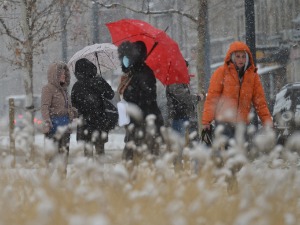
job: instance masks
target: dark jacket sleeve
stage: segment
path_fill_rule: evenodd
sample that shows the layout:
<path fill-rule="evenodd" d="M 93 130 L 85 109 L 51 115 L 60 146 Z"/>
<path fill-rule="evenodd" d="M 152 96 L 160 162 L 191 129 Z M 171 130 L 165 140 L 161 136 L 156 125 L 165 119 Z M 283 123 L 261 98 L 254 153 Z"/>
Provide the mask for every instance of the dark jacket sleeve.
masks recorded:
<path fill-rule="evenodd" d="M 167 87 L 167 91 L 175 97 L 181 105 L 182 104 L 190 105 L 192 106 L 197 104 L 198 102 L 198 100 L 197 95 L 193 94 L 190 93 L 190 90 L 187 84 L 172 84 Z"/>
<path fill-rule="evenodd" d="M 113 98 L 115 93 L 114 92 L 112 88 L 108 83 L 106 80 L 99 76 L 96 77 L 92 79 L 94 80 L 90 83 L 92 84 L 92 88 L 96 94 L 110 100 Z"/>
<path fill-rule="evenodd" d="M 148 71 L 144 74 L 139 74 L 138 84 L 141 90 L 141 92 L 140 92 L 142 95 L 140 100 L 143 103 L 148 106 L 145 108 L 151 107 L 156 105 L 157 99 L 156 101 L 157 96 L 156 87 L 156 81 L 152 71 Z"/>

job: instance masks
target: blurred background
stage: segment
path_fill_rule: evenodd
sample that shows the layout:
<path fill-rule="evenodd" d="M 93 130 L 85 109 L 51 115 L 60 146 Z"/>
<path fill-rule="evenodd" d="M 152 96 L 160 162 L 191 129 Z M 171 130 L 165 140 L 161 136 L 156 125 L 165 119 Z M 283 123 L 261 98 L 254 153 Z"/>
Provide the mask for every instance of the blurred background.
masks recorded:
<path fill-rule="evenodd" d="M 106 24 L 123 18 L 132 18 L 144 20 L 165 31 L 178 43 L 184 57 L 189 63 L 189 72 L 195 76 L 191 78 L 191 87 L 196 93 L 198 88 L 197 69 L 197 55 L 203 54 L 205 78 L 202 79 L 202 85 L 207 88 L 211 74 L 222 63 L 230 42 L 237 40 L 246 41 L 246 34 L 247 26 L 255 26 L 255 33 L 254 38 L 257 67 L 263 83 L 270 110 L 272 110 L 276 93 L 286 84 L 300 80 L 300 0 L 294 0 L 199 0 L 129 0 L 121 1 L 72 0 L 68 1 L 60 0 L 41 0 L 36 1 L 28 0 L 27 5 L 17 0 L 12 1 L 0 0 L 0 115 L 7 114 L 7 97 L 13 95 L 24 95 L 32 90 L 34 95 L 40 95 L 42 86 L 46 83 L 48 65 L 52 62 L 58 60 L 67 62 L 75 52 L 88 45 L 99 43 L 112 42 Z M 206 28 L 204 53 L 199 52 L 199 25 L 204 23 Z M 116 89 L 121 71 L 119 70 L 104 75 L 114 89 Z M 165 93 L 164 88 L 158 81 L 158 97 L 160 104 L 164 105 Z M 246 7 L 250 4 L 254 4 L 254 19 L 247 23 L 246 19 L 249 14 Z M 38 101 L 34 100 L 33 105 L 38 110 Z M 75 78 L 72 73 L 72 87 Z M 204 9 L 206 17 L 201 17 Z M 32 80 L 32 84 L 28 80 Z"/>

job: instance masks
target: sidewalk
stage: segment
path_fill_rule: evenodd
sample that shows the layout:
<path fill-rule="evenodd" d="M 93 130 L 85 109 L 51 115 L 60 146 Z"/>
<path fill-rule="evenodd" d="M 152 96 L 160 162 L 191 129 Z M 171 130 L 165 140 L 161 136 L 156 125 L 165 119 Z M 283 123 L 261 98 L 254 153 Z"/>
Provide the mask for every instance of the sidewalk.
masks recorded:
<path fill-rule="evenodd" d="M 109 134 L 108 141 L 105 145 L 105 150 L 108 151 L 122 151 L 124 147 L 124 136 L 126 135 L 120 132 L 112 132 L 110 133 Z M 0 136 L 0 152 L 8 152 L 10 144 L 9 135 L 4 135 L 6 136 Z M 45 141 L 44 136 L 43 134 L 36 134 L 35 137 L 35 147 L 38 149 L 44 149 L 44 145 Z M 70 150 L 70 154 L 72 154 L 72 150 L 77 149 L 75 148 L 79 145 L 76 140 L 76 135 L 74 132 L 72 135 L 71 133 Z M 23 142 L 21 137 L 21 139 L 22 140 L 16 141 L 15 145 L 17 154 L 24 151 L 22 148 Z"/>
<path fill-rule="evenodd" d="M 43 134 L 36 134 L 35 137 L 35 148 L 36 154 L 34 154 L 34 159 L 30 159 L 29 149 L 24 147 L 26 142 L 26 135 L 23 136 L 16 141 L 15 146 L 15 159 L 17 164 L 25 166 L 28 163 L 36 163 L 44 162 L 44 156 L 46 148 L 45 147 L 45 139 Z M 108 141 L 105 145 L 105 155 L 101 156 L 98 160 L 100 164 L 107 165 L 113 165 L 121 161 L 122 151 L 125 145 L 124 140 L 125 133 L 118 131 L 114 131 L 109 134 Z M 78 159 L 78 157 L 83 156 L 83 150 L 82 143 L 78 143 L 76 140 L 76 133 L 72 134 L 71 135 L 69 160 L 68 164 L 72 164 L 74 160 Z M 10 141 L 8 135 L 0 136 L 0 162 L 5 164 L 8 159 L 12 160 L 11 156 L 13 156 L 10 150 Z"/>

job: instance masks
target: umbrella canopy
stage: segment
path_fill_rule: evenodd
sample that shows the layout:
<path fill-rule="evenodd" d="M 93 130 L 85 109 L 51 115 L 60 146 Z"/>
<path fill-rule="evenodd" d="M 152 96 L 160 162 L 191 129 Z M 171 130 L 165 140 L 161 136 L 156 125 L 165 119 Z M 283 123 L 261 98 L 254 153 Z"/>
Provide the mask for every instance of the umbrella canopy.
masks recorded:
<path fill-rule="evenodd" d="M 85 58 L 89 60 L 94 63 L 97 67 L 98 73 L 101 74 L 109 70 L 111 70 L 118 69 L 120 66 L 120 62 L 118 58 L 117 46 L 114 45 L 110 43 L 103 43 L 99 44 L 96 44 L 88 46 L 85 47 L 74 54 L 71 58 L 68 63 L 68 66 L 71 71 L 75 72 L 75 65 L 78 59 Z"/>
<path fill-rule="evenodd" d="M 118 21 L 106 24 L 110 32 L 112 39 L 113 43 L 118 46 L 125 41 L 142 41 L 146 44 L 147 48 L 148 56 L 146 62 L 154 72 L 156 78 L 160 80 L 162 84 L 167 85 L 177 83 L 189 83 L 189 76 L 187 66 L 185 61 L 182 55 L 177 43 L 172 39 L 162 30 L 158 29 L 154 27 L 148 23 L 140 20 L 130 19 L 123 19 Z"/>

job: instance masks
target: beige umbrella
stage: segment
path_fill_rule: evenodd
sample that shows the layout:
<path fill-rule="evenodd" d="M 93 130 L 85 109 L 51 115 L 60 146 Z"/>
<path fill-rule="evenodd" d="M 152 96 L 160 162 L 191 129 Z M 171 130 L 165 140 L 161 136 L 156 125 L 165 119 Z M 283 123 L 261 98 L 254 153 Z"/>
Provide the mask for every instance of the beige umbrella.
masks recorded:
<path fill-rule="evenodd" d="M 96 44 L 88 46 L 85 47 L 74 54 L 69 61 L 68 64 L 69 69 L 74 73 L 75 71 L 75 65 L 78 59 L 85 58 L 92 62 L 97 66 L 97 70 L 100 75 L 105 72 L 110 70 L 114 70 L 120 68 L 120 61 L 118 57 L 117 47 L 113 44 L 109 43 L 99 43 L 101 44 Z"/>

